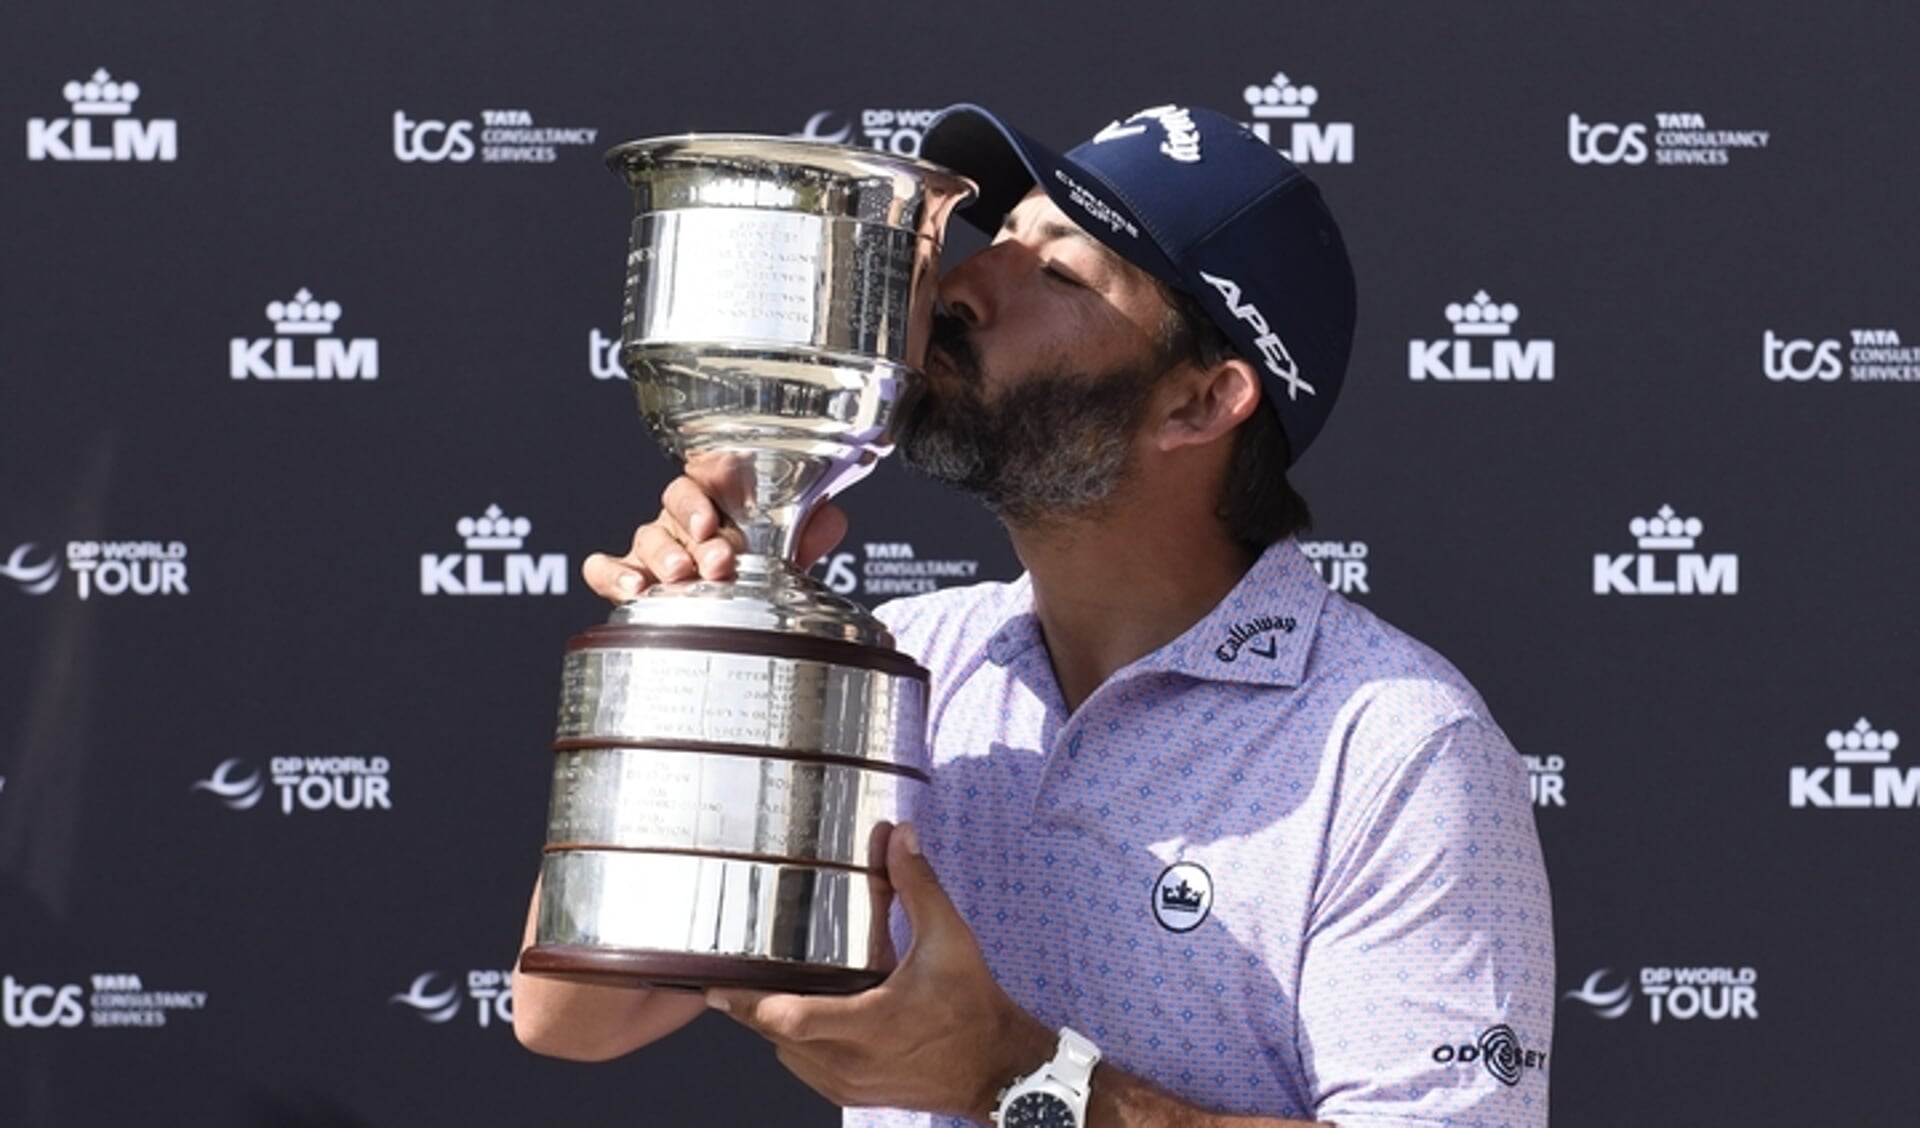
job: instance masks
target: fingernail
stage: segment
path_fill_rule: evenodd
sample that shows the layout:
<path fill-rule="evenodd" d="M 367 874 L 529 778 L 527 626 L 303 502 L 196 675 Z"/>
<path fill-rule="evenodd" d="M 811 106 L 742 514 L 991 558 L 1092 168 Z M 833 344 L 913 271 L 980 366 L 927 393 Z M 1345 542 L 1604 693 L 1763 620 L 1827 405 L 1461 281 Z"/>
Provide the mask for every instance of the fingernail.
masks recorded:
<path fill-rule="evenodd" d="M 676 550 L 668 554 L 662 562 L 662 567 L 671 574 L 680 574 L 692 566 L 691 559 L 685 553 Z"/>
<path fill-rule="evenodd" d="M 720 995 L 711 992 L 706 995 L 706 1002 L 707 1006 L 722 1013 L 730 1013 L 730 1005 L 727 999 Z"/>
<path fill-rule="evenodd" d="M 715 568 L 721 566 L 727 558 L 727 549 L 723 546 L 716 545 L 707 549 L 702 554 L 702 558 L 708 568 Z"/>
<path fill-rule="evenodd" d="M 639 586 L 639 577 L 631 572 L 624 572 L 616 579 L 616 587 L 622 593 L 628 595 L 638 594 Z"/>
<path fill-rule="evenodd" d="M 916 830 L 912 824 L 906 823 L 899 826 L 895 833 L 900 836 L 904 847 L 910 855 L 921 856 L 921 847 Z"/>

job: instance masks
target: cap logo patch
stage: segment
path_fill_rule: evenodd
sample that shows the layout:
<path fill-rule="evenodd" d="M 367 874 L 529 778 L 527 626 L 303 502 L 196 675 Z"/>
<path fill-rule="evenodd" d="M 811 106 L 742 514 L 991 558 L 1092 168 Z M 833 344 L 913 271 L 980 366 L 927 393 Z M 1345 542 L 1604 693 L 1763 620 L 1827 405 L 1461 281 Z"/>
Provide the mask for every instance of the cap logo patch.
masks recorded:
<path fill-rule="evenodd" d="M 1277 334 L 1273 332 L 1264 316 L 1250 300 L 1242 304 L 1240 286 L 1232 280 L 1199 271 L 1199 276 L 1217 290 L 1231 313 L 1250 327 L 1257 336 L 1254 345 L 1260 353 L 1268 370 L 1287 384 L 1289 400 L 1297 400 L 1299 394 L 1315 395 L 1315 389 L 1300 376 L 1297 365 Z"/>
<path fill-rule="evenodd" d="M 1054 172 L 1055 178 L 1069 190 L 1071 202 L 1095 221 L 1107 225 L 1114 233 L 1124 229 L 1132 238 L 1139 238 L 1139 230 L 1136 224 L 1081 185 L 1063 170 L 1055 168 Z"/>
<path fill-rule="evenodd" d="M 1126 119 L 1111 122 L 1094 136 L 1093 143 L 1101 144 L 1146 133 L 1150 123 L 1158 123 L 1166 134 L 1158 151 L 1173 160 L 1183 163 L 1196 163 L 1202 159 L 1200 134 L 1188 110 L 1183 107 L 1170 104 L 1142 109 Z"/>

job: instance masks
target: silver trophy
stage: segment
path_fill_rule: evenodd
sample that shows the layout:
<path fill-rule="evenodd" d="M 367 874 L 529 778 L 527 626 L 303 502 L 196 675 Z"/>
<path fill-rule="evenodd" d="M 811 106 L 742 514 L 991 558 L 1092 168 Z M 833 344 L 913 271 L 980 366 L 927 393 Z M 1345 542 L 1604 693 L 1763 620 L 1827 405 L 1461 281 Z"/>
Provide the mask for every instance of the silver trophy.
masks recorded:
<path fill-rule="evenodd" d="M 643 414 L 661 445 L 725 486 L 716 500 L 746 539 L 735 580 L 655 586 L 570 642 L 565 661 L 535 943 L 520 958 L 524 971 L 615 983 L 829 992 L 864 990 L 885 976 L 887 890 L 878 828 L 911 815 L 929 776 L 924 740 L 927 676 L 868 612 L 809 578 L 792 561 L 797 533 L 814 506 L 864 476 L 891 448 L 890 430 L 923 361 L 945 221 L 973 185 L 937 166 L 872 151 L 758 136 L 688 136 L 626 143 L 607 155 L 635 193 L 621 347 Z"/>

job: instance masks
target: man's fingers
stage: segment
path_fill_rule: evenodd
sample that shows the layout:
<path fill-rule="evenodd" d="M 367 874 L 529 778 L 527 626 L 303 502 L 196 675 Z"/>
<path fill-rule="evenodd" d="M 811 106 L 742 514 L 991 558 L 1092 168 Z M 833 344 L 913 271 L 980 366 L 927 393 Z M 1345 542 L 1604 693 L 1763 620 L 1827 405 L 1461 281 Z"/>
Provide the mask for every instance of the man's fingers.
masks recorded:
<path fill-rule="evenodd" d="M 641 526 L 636 532 L 630 558 L 638 563 L 643 570 L 660 581 L 673 582 L 691 579 L 695 573 L 695 559 L 689 550 L 663 521 Z"/>
<path fill-rule="evenodd" d="M 636 596 L 650 581 L 646 573 L 636 565 L 623 558 L 615 558 L 603 553 L 596 553 L 589 556 L 582 564 L 582 575 L 591 590 L 606 599 L 618 603 Z"/>
<path fill-rule="evenodd" d="M 679 476 L 669 483 L 662 495 L 663 506 L 688 534 L 691 541 L 697 543 L 711 539 L 719 534 L 722 523 L 720 512 L 709 495 L 691 478 Z"/>

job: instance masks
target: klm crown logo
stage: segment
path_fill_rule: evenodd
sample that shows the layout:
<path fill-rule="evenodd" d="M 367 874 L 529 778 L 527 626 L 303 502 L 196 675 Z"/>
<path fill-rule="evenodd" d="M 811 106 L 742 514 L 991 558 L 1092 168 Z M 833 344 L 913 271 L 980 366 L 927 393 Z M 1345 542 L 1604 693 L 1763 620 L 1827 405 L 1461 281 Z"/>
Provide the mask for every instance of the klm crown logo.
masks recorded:
<path fill-rule="evenodd" d="M 142 92 L 138 82 L 115 80 L 103 66 L 88 79 L 67 81 L 60 91 L 68 104 L 69 116 L 51 119 L 29 118 L 27 133 L 27 156 L 30 161 L 113 161 L 170 162 L 177 159 L 177 122 L 170 119 L 139 120 L 131 115 Z"/>
<path fill-rule="evenodd" d="M 1520 312 L 1515 302 L 1498 302 L 1483 288 L 1467 302 L 1449 302 L 1444 309 L 1451 335 L 1437 339 L 1415 339 L 1409 342 L 1409 378 L 1416 381 L 1431 379 L 1438 381 L 1549 382 L 1555 378 L 1555 342 L 1546 339 L 1516 340 L 1512 337 Z"/>
<path fill-rule="evenodd" d="M 301 287 L 290 300 L 272 300 L 264 306 L 264 314 L 273 328 L 274 337 L 230 339 L 230 377 L 235 380 L 288 381 L 373 381 L 379 377 L 379 342 L 372 338 L 343 339 L 333 335 L 344 310 L 340 302 L 318 300 L 310 289 Z"/>
<path fill-rule="evenodd" d="M 511 595 L 565 595 L 568 587 L 568 564 L 564 554 L 552 553 L 535 555 L 521 551 L 534 526 L 527 516 L 509 516 L 501 506 L 491 503 L 480 516 L 462 516 L 453 525 L 467 551 L 453 554 L 423 554 L 420 559 L 420 590 L 422 595 L 496 596 Z"/>
<path fill-rule="evenodd" d="M 1682 517 L 1669 505 L 1664 505 L 1651 517 L 1634 517 L 1627 524 L 1640 552 L 1632 554 L 1597 554 L 1593 561 L 1593 592 L 1597 595 L 1618 594 L 1641 595 L 1735 595 L 1739 586 L 1739 560 L 1736 554 L 1722 553 L 1709 556 L 1692 551 L 1705 529 L 1700 517 Z"/>
<path fill-rule="evenodd" d="M 1849 729 L 1828 731 L 1825 742 L 1833 763 L 1790 768 L 1789 801 L 1792 808 L 1845 808 L 1912 809 L 1920 806 L 1920 767 L 1901 767 L 1891 764 L 1892 755 L 1901 745 L 1899 734 L 1892 729 L 1878 730 L 1863 716 Z"/>
<path fill-rule="evenodd" d="M 1250 121 L 1244 123 L 1249 131 L 1297 164 L 1352 164 L 1354 159 L 1354 125 L 1349 122 L 1317 122 L 1309 120 L 1320 99 L 1320 91 L 1311 84 L 1297 83 L 1282 71 L 1274 74 L 1269 81 L 1247 85 L 1241 92 Z"/>

